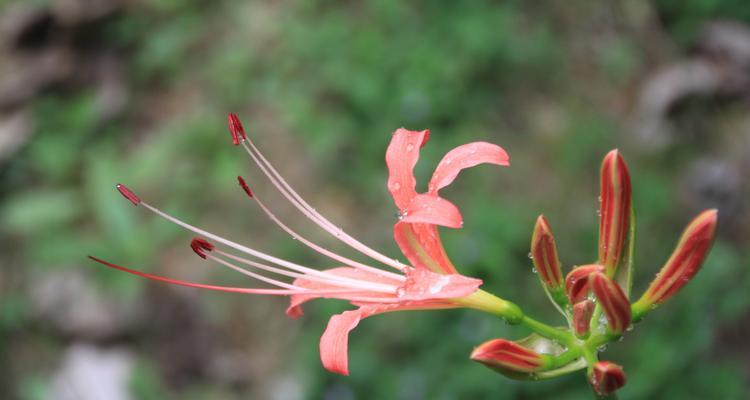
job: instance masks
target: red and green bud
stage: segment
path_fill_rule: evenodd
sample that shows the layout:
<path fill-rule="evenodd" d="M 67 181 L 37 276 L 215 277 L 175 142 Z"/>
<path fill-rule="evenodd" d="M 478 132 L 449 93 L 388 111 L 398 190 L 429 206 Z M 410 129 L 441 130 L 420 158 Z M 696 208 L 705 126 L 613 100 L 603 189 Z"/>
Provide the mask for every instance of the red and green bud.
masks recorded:
<path fill-rule="evenodd" d="M 521 373 L 531 373 L 542 370 L 548 366 L 550 362 L 549 357 L 538 353 L 523 346 L 515 342 L 502 339 L 493 339 L 482 344 L 473 350 L 470 358 L 502 373 L 516 374 Z"/>
<path fill-rule="evenodd" d="M 673 253 L 644 294 L 633 306 L 634 313 L 638 320 L 651 309 L 664 302 L 670 298 L 694 277 L 702 265 L 712 245 L 715 234 L 718 216 L 717 210 L 711 209 L 703 212 L 694 219 L 685 229 Z"/>
<path fill-rule="evenodd" d="M 589 290 L 589 275 L 595 272 L 600 272 L 604 270 L 603 266 L 596 264 L 590 264 L 574 268 L 566 277 L 565 284 L 565 291 L 572 304 L 576 304 L 582 301 L 587 297 Z"/>
<path fill-rule="evenodd" d="M 605 266 L 606 274 L 613 278 L 626 250 L 625 245 L 628 235 L 631 216 L 631 183 L 627 165 L 618 150 L 612 150 L 605 157 L 602 164 L 600 174 L 600 213 L 598 259 L 598 263 Z"/>
<path fill-rule="evenodd" d="M 535 268 L 542 283 L 555 302 L 562 305 L 566 305 L 567 301 L 565 297 L 563 285 L 563 274 L 556 247 L 555 241 L 548 223 L 544 216 L 539 216 L 536 222 L 531 242 L 531 257 Z"/>
<path fill-rule="evenodd" d="M 587 299 L 576 303 L 573 307 L 573 328 L 577 337 L 584 339 L 589 336 L 590 330 L 590 321 L 595 308 L 594 301 Z"/>
<path fill-rule="evenodd" d="M 595 272 L 589 278 L 589 283 L 593 292 L 600 303 L 606 317 L 609 329 L 611 333 L 620 334 L 630 325 L 631 319 L 631 310 L 629 300 L 619 285 L 612 279 L 600 272 Z"/>
<path fill-rule="evenodd" d="M 626 376 L 621 366 L 607 361 L 598 361 L 593 367 L 589 378 L 593 389 L 599 396 L 606 396 L 610 395 L 625 385 L 626 381 Z"/>

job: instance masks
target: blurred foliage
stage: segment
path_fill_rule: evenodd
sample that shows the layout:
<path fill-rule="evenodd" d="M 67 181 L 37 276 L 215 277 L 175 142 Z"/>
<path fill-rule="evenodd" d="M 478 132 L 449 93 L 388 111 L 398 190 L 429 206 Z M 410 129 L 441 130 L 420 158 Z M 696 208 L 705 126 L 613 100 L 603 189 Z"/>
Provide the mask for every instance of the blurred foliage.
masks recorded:
<path fill-rule="evenodd" d="M 444 194 L 462 208 L 466 229 L 443 232 L 447 251 L 463 273 L 484 279 L 487 289 L 519 303 L 532 314 L 554 322 L 557 317 L 542 295 L 526 254 L 534 219 L 542 211 L 550 219 L 565 265 L 586 263 L 595 256 L 598 163 L 609 148 L 621 147 L 631 167 L 639 225 L 634 293 L 640 293 L 668 255 L 693 211 L 680 202 L 677 179 L 692 159 L 706 153 L 720 153 L 719 141 L 686 143 L 655 153 L 634 144 L 624 130 L 617 103 L 647 66 L 642 37 L 597 19 L 623 6 L 617 1 L 532 2 L 518 0 L 461 2 L 341 1 L 272 2 L 143 0 L 127 8 L 104 26 L 102 44 L 123 57 L 131 99 L 120 117 L 102 124 L 96 98 L 89 90 L 51 90 L 31 102 L 36 124 L 32 140 L 0 171 L 0 225 L 3 236 L 4 291 L 0 307 L 0 355 L 16 344 L 40 347 L 48 360 L 71 340 L 35 318 L 24 288 L 52 271 L 81 270 L 93 277 L 104 297 L 154 308 L 152 292 L 172 290 L 94 266 L 84 259 L 90 253 L 140 269 L 240 285 L 252 285 L 229 273 L 208 271 L 187 251 L 188 234 L 125 203 L 111 187 L 118 182 L 131 184 L 141 196 L 177 216 L 279 255 L 319 266 L 331 265 L 303 250 L 242 201 L 233 177 L 251 170 L 242 152 L 230 146 L 224 118 L 228 111 L 240 112 L 253 139 L 312 203 L 355 236 L 397 255 L 389 236 L 395 210 L 385 188 L 384 150 L 395 127 L 433 130 L 416 172 L 424 185 L 438 159 L 453 146 L 478 139 L 502 144 L 511 154 L 512 168 L 481 167 L 464 173 Z M 175 295 L 198 301 L 206 323 L 223 333 L 212 340 L 230 337 L 241 321 L 250 334 L 234 341 L 234 348 L 268 362 L 238 383 L 212 380 L 204 365 L 178 385 L 168 374 L 170 360 L 159 356 L 161 343 L 141 327 L 113 339 L 136 350 L 139 359 L 131 389 L 136 399 L 269 397 L 284 376 L 299 384 L 304 398 L 445 399 L 470 398 L 521 399 L 542 398 L 579 399 L 590 394 L 581 375 L 532 384 L 509 381 L 467 360 L 473 345 L 494 337 L 522 338 L 525 331 L 468 311 L 388 314 L 364 321 L 350 336 L 351 377 L 337 377 L 321 369 L 317 343 L 330 315 L 348 308 L 343 303 L 316 301 L 299 322 L 284 321 L 282 300 L 179 291 Z M 747 343 L 723 343 L 724 332 L 748 316 L 750 277 L 747 272 L 748 248 L 721 239 L 696 281 L 605 355 L 625 367 L 629 379 L 622 398 L 741 398 L 748 389 Z M 743 0 L 658 0 L 643 5 L 659 16 L 669 39 L 687 47 L 705 21 L 719 17 L 750 21 L 750 9 Z M 56 366 L 28 360 L 28 355 L 9 369 L 15 381 L 6 394 L 25 399 L 44 398 L 46 377 Z M 261 192 L 271 193 L 267 181 L 250 179 Z M 183 328 L 178 326 L 158 337 L 167 342 Z M 199 342 L 208 349 L 226 346 Z M 286 221 L 299 218 L 287 210 Z"/>

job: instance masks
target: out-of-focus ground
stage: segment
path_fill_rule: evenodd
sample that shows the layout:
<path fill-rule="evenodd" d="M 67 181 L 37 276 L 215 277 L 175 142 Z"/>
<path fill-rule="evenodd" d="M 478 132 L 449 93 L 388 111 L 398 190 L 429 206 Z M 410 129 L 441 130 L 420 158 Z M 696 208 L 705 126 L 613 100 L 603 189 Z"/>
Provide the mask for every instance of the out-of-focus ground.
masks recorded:
<path fill-rule="evenodd" d="M 672 250 L 682 228 L 701 208 L 718 207 L 721 214 L 718 241 L 702 272 L 675 298 L 606 352 L 606 357 L 625 366 L 629 381 L 621 398 L 745 398 L 750 388 L 750 239 L 750 9 L 743 0 L 402 2 L 288 1 L 60 0 L 0 1 L 0 399 L 379 399 L 540 398 L 577 399 L 590 395 L 581 374 L 541 383 L 517 383 L 467 360 L 473 346 L 494 337 L 521 338 L 526 332 L 472 311 L 398 313 L 368 318 L 350 336 L 351 377 L 330 375 L 320 367 L 317 342 L 329 315 L 347 308 L 341 301 L 312 302 L 305 317 L 295 322 L 284 317 L 285 299 L 207 292 L 152 283 L 95 265 L 84 257 L 91 254 L 146 271 L 197 281 L 252 286 L 248 278 L 209 266 L 187 248 L 190 235 L 130 205 L 113 190 L 115 182 L 127 183 L 144 198 L 187 220 L 269 252 L 321 268 L 333 265 L 309 252 L 272 225 L 235 187 L 238 172 L 295 228 L 351 256 L 286 206 L 238 148 L 231 147 L 225 120 L 228 111 L 239 112 L 257 144 L 310 203 L 363 241 L 396 256 L 390 233 L 396 211 L 386 191 L 384 151 L 395 127 L 433 130 L 416 173 L 423 183 L 442 154 L 457 144 L 479 139 L 502 144 L 511 154 L 512 168 L 481 167 L 464 173 L 444 195 L 462 208 L 466 228 L 443 233 L 448 252 L 464 274 L 483 278 L 487 289 L 514 301 L 539 318 L 560 322 L 539 287 L 526 255 L 534 218 L 544 212 L 553 227 L 565 266 L 590 262 L 595 255 L 598 164 L 608 150 L 620 147 L 630 166 L 639 221 L 634 295 L 639 295 Z"/>

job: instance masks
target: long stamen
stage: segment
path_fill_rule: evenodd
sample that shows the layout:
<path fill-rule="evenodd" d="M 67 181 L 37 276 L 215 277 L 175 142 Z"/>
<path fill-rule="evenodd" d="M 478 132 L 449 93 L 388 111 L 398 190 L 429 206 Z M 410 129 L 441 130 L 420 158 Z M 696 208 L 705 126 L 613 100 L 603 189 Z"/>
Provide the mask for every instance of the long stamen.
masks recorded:
<path fill-rule="evenodd" d="M 178 280 L 156 275 L 146 273 L 117 265 L 90 255 L 90 259 L 108 267 L 149 279 L 176 285 L 219 291 L 228 292 L 251 294 L 282 295 L 307 294 L 312 294 L 327 295 L 331 294 L 351 292 L 352 291 L 318 290 L 305 289 L 299 290 L 277 289 L 251 288 L 230 287 L 202 284 Z"/>
<path fill-rule="evenodd" d="M 398 287 L 393 285 L 383 284 L 357 280 L 343 281 L 338 281 L 307 274 L 302 274 L 288 271 L 252 261 L 235 255 L 224 252 L 220 250 L 215 250 L 216 253 L 233 260 L 253 267 L 282 275 L 323 283 L 328 285 L 344 287 L 382 293 L 392 294 L 396 292 Z M 234 269 L 241 273 L 250 272 L 240 267 L 234 265 Z M 209 259 L 213 256 L 208 255 Z"/>
<path fill-rule="evenodd" d="M 276 286 L 292 290 L 302 290 L 305 288 L 291 284 L 290 284 L 258 274 L 235 265 L 227 261 L 209 254 L 206 254 L 207 258 L 245 275 Z"/>
<path fill-rule="evenodd" d="M 298 210 L 319 226 L 344 243 L 370 257 L 387 265 L 397 269 L 403 271 L 407 266 L 394 259 L 388 257 L 378 252 L 358 241 L 349 235 L 320 214 L 301 197 L 283 178 L 250 140 L 244 140 L 240 143 L 253 160 L 272 183 Z"/>
<path fill-rule="evenodd" d="M 352 267 L 385 276 L 401 281 L 405 281 L 407 279 L 402 275 L 387 271 L 367 265 L 337 254 L 318 245 L 310 241 L 290 228 L 279 219 L 250 189 L 242 177 L 238 175 L 238 181 L 240 185 L 250 198 L 254 200 L 266 215 L 281 228 L 295 239 L 314 250 L 330 258 Z"/>
<path fill-rule="evenodd" d="M 173 223 L 197 234 L 228 246 L 242 252 L 289 269 L 298 271 L 306 274 L 319 276 L 327 279 L 331 281 L 350 282 L 356 284 L 362 281 L 339 276 L 314 269 L 272 256 L 228 240 L 224 238 L 206 231 L 184 222 L 154 207 L 138 198 L 138 203 L 134 204 L 143 206 L 150 211 L 168 220 Z M 138 197 L 124 185 L 119 184 L 115 187 L 131 202 L 131 197 Z"/>

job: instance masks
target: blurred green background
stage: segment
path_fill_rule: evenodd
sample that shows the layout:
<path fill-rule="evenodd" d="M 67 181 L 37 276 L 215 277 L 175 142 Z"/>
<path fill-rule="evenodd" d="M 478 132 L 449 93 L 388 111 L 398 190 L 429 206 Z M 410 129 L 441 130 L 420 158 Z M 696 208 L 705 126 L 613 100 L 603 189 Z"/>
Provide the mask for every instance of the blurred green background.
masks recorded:
<path fill-rule="evenodd" d="M 603 355 L 624 366 L 629 379 L 621 398 L 742 399 L 750 389 L 750 276 L 747 271 L 750 247 L 750 9 L 744 0 L 572 1 L 362 1 L 0 0 L 0 399 L 467 399 L 580 399 L 590 395 L 582 373 L 540 383 L 517 383 L 467 360 L 472 347 L 493 337 L 520 338 L 527 332 L 475 312 L 462 310 L 381 315 L 366 320 L 350 335 L 350 378 L 327 373 L 318 362 L 318 341 L 330 314 L 349 308 L 341 301 L 312 302 L 300 321 L 285 318 L 286 299 L 207 292 L 152 283 L 95 265 L 84 257 L 91 254 L 149 272 L 203 282 L 255 286 L 248 278 L 206 265 L 187 248 L 190 235 L 121 199 L 112 185 L 126 182 L 143 198 L 188 221 L 270 253 L 320 268 L 334 266 L 283 234 L 236 187 L 235 176 L 241 173 L 285 221 L 315 240 L 352 255 L 293 212 L 228 138 L 226 113 L 239 112 L 252 138 L 307 200 L 357 238 L 394 256 L 399 254 L 390 234 L 396 211 L 386 189 L 385 148 L 397 127 L 433 130 L 416 173 L 423 186 L 440 157 L 455 145 L 480 139 L 502 145 L 511 155 L 512 168 L 480 167 L 465 172 L 443 194 L 462 208 L 466 228 L 442 231 L 448 252 L 463 274 L 484 279 L 486 288 L 523 306 L 526 311 L 553 324 L 562 323 L 540 289 L 527 256 L 532 225 L 539 212 L 549 217 L 565 267 L 592 261 L 596 254 L 598 166 L 606 151 L 620 147 L 630 166 L 639 221 L 634 295 L 640 295 L 673 248 L 683 226 L 704 207 L 721 209 L 720 235 L 702 272 L 676 297 Z"/>

